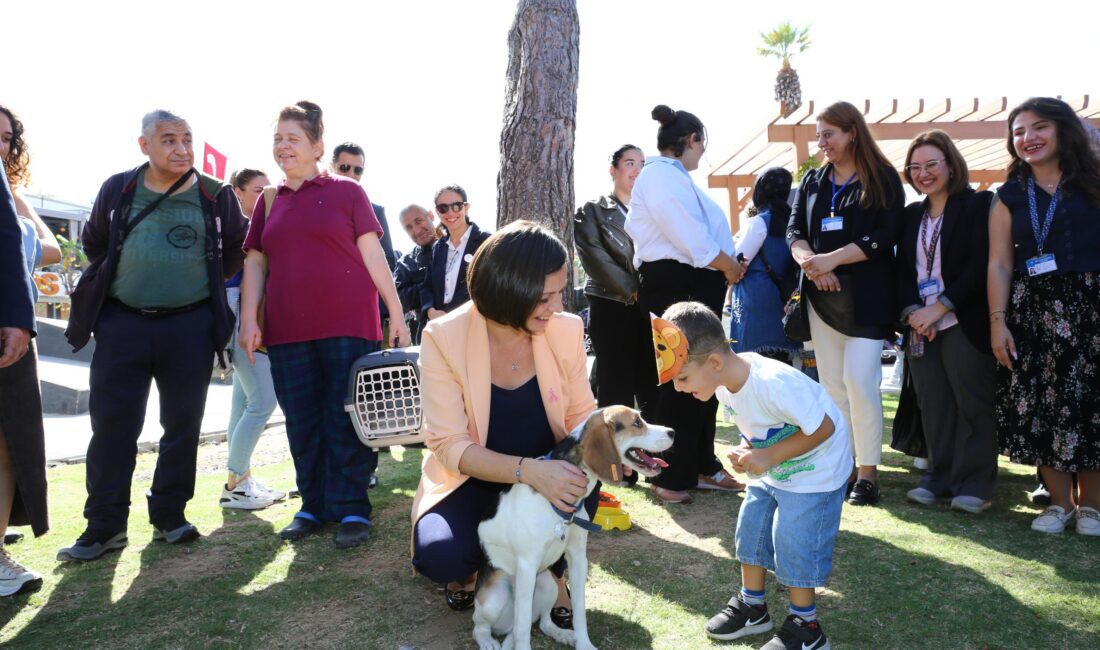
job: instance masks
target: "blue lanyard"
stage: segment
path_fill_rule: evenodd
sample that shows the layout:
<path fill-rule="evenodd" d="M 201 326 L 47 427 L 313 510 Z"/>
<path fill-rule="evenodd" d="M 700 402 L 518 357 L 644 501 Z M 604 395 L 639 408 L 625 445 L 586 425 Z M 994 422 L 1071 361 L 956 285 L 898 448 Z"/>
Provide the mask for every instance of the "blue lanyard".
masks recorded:
<path fill-rule="evenodd" d="M 830 177 L 833 191 L 830 204 L 830 217 L 835 217 L 835 205 L 837 197 L 844 191 L 856 176 L 858 172 L 854 172 L 842 186 L 838 191 L 836 188 L 835 179 L 833 178 L 835 175 L 835 167 Z"/>
<path fill-rule="evenodd" d="M 1027 189 L 1031 224 L 1038 251 L 1038 255 L 1042 256 L 1044 244 L 1047 238 L 1060 197 L 1061 178 L 1059 181 L 1046 212 L 1044 222 L 1040 230 L 1038 219 L 1038 212 L 1036 200 L 1034 178 L 1029 175 Z"/>

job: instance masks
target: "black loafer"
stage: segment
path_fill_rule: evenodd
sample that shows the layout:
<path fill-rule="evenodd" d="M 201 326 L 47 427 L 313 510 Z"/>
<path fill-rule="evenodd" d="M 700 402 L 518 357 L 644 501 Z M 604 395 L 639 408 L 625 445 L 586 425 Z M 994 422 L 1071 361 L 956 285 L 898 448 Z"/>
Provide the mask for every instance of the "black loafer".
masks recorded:
<path fill-rule="evenodd" d="M 555 626 L 561 629 L 572 630 L 573 628 L 573 614 L 571 609 L 567 607 L 556 607 L 551 610 L 550 614 L 551 620 Z"/>
<path fill-rule="evenodd" d="M 334 538 L 334 543 L 337 548 L 345 549 L 354 547 L 364 543 L 370 539 L 370 525 L 359 521 L 348 521 L 340 523 Z"/>
<path fill-rule="evenodd" d="M 279 535 L 283 540 L 290 541 L 299 541 L 311 535 L 319 530 L 323 526 L 319 522 L 303 517 L 295 517 L 290 524 L 280 531 Z"/>
<path fill-rule="evenodd" d="M 457 590 L 445 589 L 445 595 L 447 604 L 449 608 L 455 611 L 462 611 L 467 610 L 473 607 L 475 603 L 475 592 L 467 591 L 461 589 Z"/>
<path fill-rule="evenodd" d="M 4 534 L 3 542 L 5 545 L 9 545 L 17 543 L 24 539 L 24 533 L 16 531 L 9 531 Z"/>
<path fill-rule="evenodd" d="M 848 504 L 859 506 L 876 504 L 880 499 L 880 491 L 876 483 L 866 479 L 859 479 L 854 485 L 848 500 Z"/>

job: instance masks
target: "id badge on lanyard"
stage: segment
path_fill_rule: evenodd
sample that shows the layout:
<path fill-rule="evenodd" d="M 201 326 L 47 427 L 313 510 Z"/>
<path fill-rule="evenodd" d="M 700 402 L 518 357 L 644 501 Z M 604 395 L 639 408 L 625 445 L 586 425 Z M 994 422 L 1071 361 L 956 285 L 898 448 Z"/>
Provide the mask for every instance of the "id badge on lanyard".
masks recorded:
<path fill-rule="evenodd" d="M 919 296 L 922 298 L 926 298 L 939 293 L 939 282 L 934 278 L 930 278 L 918 283 Z"/>
<path fill-rule="evenodd" d="M 1029 276 L 1033 277 L 1056 271 L 1058 267 L 1054 254 L 1043 254 L 1043 246 L 1049 233 L 1060 197 L 1061 178 L 1059 181 L 1046 212 L 1041 228 L 1038 219 L 1038 212 L 1035 195 L 1034 177 L 1029 176 L 1027 188 L 1031 223 L 1037 246 L 1037 255 L 1026 260 L 1025 264 Z"/>
<path fill-rule="evenodd" d="M 832 184 L 832 194 L 830 202 L 830 207 L 829 216 L 822 219 L 821 228 L 821 232 L 835 232 L 843 230 L 844 218 L 836 215 L 836 202 L 838 197 L 849 185 L 856 178 L 856 173 L 853 173 L 839 189 L 836 189 L 835 180 L 831 180 Z"/>
<path fill-rule="evenodd" d="M 1054 254 L 1046 254 L 1031 258 L 1026 261 L 1026 265 L 1029 276 L 1037 276 L 1058 270 Z"/>

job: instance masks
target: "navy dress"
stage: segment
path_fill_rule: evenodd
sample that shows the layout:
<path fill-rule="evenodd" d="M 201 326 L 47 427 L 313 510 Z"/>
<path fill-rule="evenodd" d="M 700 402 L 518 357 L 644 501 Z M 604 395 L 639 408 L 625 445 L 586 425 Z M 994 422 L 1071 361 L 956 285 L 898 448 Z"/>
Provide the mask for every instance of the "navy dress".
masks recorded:
<path fill-rule="evenodd" d="M 749 264 L 743 278 L 733 289 L 730 337 L 733 341 L 731 347 L 737 353 L 756 352 L 773 356 L 776 352 L 784 351 L 789 358 L 791 351 L 800 350 L 802 345 L 790 340 L 783 334 L 782 319 L 784 305 L 778 288 L 767 272 L 762 256 L 758 253 Z M 769 234 L 763 243 L 762 250 L 777 278 L 783 278 L 794 263 L 784 236 L 774 236 Z M 756 215 L 770 228 L 771 212 L 766 210 Z"/>
<path fill-rule="evenodd" d="M 417 571 L 437 583 L 462 582 L 481 567 L 484 558 L 476 530 L 488 513 L 496 509 L 501 493 L 511 488 L 511 484 L 493 483 L 471 477 L 451 494 L 421 517 L 414 527 L 413 564 Z M 538 458 L 547 454 L 556 446 L 554 434 L 549 424 L 536 376 L 512 391 L 492 385 L 486 448 L 502 454 Z M 598 506 L 599 484 L 583 504 L 591 520 Z M 564 569 L 564 562 L 560 560 L 551 568 L 559 577 Z"/>

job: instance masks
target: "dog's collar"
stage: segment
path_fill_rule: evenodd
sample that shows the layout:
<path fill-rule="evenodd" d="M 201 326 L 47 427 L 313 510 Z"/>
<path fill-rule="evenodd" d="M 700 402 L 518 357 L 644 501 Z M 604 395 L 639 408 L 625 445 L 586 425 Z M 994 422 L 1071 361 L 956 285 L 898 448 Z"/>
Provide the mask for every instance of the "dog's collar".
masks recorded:
<path fill-rule="evenodd" d="M 590 532 L 600 532 L 603 528 L 599 525 L 585 519 L 577 519 L 576 514 L 583 506 L 585 497 L 582 497 L 574 506 L 574 512 L 566 512 L 559 509 L 551 503 L 551 508 L 563 521 L 566 526 L 574 523 L 579 526 Z M 540 458 L 542 460 L 550 460 L 553 451 Z"/>

